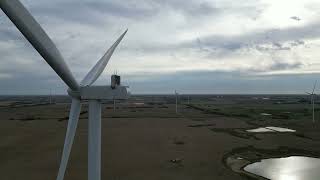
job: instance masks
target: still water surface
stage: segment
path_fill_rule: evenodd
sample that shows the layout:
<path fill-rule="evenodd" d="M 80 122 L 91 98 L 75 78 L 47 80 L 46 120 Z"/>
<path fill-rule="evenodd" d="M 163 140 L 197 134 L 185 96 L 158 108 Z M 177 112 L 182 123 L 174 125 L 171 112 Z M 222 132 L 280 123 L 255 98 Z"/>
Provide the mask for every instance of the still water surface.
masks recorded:
<path fill-rule="evenodd" d="M 291 129 L 279 127 L 267 126 L 269 127 L 261 127 L 259 128 L 246 130 L 247 132 L 256 133 L 271 132 L 296 132 L 296 131 Z"/>
<path fill-rule="evenodd" d="M 245 171 L 273 180 L 320 180 L 320 159 L 316 158 L 307 157 L 299 156 L 289 156 L 291 157 L 279 158 L 265 159 L 259 162 L 254 163 L 247 165 L 244 169 Z"/>

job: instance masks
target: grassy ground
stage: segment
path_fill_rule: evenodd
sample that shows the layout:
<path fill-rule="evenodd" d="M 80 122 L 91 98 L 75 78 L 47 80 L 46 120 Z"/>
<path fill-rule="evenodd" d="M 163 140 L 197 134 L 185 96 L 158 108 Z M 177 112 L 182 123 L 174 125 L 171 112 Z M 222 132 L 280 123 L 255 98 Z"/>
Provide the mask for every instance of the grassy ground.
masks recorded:
<path fill-rule="evenodd" d="M 126 102 L 118 102 L 115 112 L 111 103 L 103 105 L 102 124 L 102 179 L 126 180 L 156 179 L 182 179 L 189 180 L 198 179 L 202 180 L 223 179 L 247 179 L 247 177 L 234 172 L 225 163 L 225 157 L 240 149 L 276 150 L 282 147 L 293 149 L 314 154 L 320 154 L 320 132 L 319 123 L 312 124 L 308 103 L 300 103 L 301 98 L 276 97 L 275 101 L 271 100 L 267 102 L 242 96 L 218 98 L 214 96 L 199 96 L 191 98 L 191 104 L 187 105 L 187 101 L 182 97 L 180 98 L 179 113 L 175 113 L 174 97 L 153 96 L 134 97 Z M 17 106 L 10 104 L 0 108 L 0 179 L 9 180 L 28 179 L 32 180 L 55 179 L 58 169 L 66 130 L 69 104 L 64 101 L 57 104 L 49 105 L 21 105 Z M 75 180 L 87 179 L 87 106 L 84 104 L 82 111 L 65 180 Z M 296 129 L 298 133 L 275 133 L 249 134 L 245 130 L 251 128 L 259 127 L 261 125 L 274 125 Z M 287 104 L 277 104 L 279 98 L 286 99 Z M 260 113 L 269 113 L 273 115 L 265 117 Z M 134 104 L 137 102 L 145 104 Z"/>

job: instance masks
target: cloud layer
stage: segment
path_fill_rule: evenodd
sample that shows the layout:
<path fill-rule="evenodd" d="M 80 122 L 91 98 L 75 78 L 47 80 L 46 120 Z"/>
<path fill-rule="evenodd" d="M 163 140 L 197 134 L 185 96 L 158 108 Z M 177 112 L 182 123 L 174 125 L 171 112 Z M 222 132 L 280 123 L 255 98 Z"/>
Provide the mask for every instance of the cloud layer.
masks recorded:
<path fill-rule="evenodd" d="M 116 51 L 102 77 L 98 80 L 97 84 L 109 84 L 109 75 L 116 70 L 123 76 L 123 80 L 131 86 L 134 93 L 168 93 L 175 89 L 190 93 L 243 93 L 247 92 L 258 93 L 302 93 L 298 84 L 295 79 L 299 77 L 304 83 L 312 85 L 312 81 L 317 78 L 320 68 L 319 60 L 320 32 L 320 2 L 315 0 L 299 1 L 253 0 L 246 1 L 216 0 L 153 0 L 145 2 L 138 1 L 110 0 L 67 0 L 48 1 L 21 0 L 39 22 L 56 44 L 79 82 L 113 42 L 125 29 L 130 28 L 128 33 Z M 1 11 L 0 16 L 0 52 L 2 59 L 0 63 L 0 94 L 22 94 L 26 93 L 37 94 L 47 94 L 51 88 L 62 94 L 66 88 L 58 77 L 43 60 Z M 277 87 L 281 81 L 290 81 L 288 87 Z M 199 82 L 209 82 L 205 85 L 198 84 Z M 268 86 L 263 86 L 262 81 L 268 83 Z"/>

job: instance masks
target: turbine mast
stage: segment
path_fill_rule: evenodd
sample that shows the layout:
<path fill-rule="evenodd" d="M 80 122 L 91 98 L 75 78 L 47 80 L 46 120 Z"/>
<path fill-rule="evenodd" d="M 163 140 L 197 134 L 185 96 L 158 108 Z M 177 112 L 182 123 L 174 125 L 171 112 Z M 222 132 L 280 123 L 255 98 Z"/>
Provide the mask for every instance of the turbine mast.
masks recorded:
<path fill-rule="evenodd" d="M 176 90 L 175 91 L 176 104 L 176 115 L 178 112 L 178 94 Z"/>
<path fill-rule="evenodd" d="M 89 100 L 89 112 L 88 133 L 88 180 L 100 180 L 101 178 L 101 102 L 98 100 Z"/>

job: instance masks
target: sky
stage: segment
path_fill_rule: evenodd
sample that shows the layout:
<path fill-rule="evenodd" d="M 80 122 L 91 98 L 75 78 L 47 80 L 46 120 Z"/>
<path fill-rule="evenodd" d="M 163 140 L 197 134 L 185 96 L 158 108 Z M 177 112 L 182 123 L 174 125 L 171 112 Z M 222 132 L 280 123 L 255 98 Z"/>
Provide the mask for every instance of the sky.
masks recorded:
<path fill-rule="evenodd" d="M 180 93 L 193 94 L 301 94 L 312 89 L 314 82 L 318 79 L 320 70 L 320 0 L 314 0 L 197 0 L 152 0 L 146 1 L 130 0 L 54 0 L 21 0 L 54 42 L 77 80 L 80 81 L 119 36 L 128 28 L 128 32 L 116 50 L 104 72 L 95 84 L 100 85 L 110 85 L 110 75 L 116 71 L 121 76 L 123 84 L 130 86 L 132 94 L 173 94 L 175 89 Z M 0 94 L 49 94 L 50 90 L 55 94 L 65 94 L 67 87 L 10 21 L 1 10 L 0 15 Z"/>

